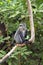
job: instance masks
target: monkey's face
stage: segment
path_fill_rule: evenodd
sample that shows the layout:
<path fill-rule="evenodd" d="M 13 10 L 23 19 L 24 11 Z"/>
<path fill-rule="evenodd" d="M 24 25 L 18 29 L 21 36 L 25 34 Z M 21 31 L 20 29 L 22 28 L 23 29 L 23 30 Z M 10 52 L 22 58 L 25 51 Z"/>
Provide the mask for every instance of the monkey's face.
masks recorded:
<path fill-rule="evenodd" d="M 21 27 L 20 26 L 20 30 L 21 32 L 27 30 L 25 28 Z"/>

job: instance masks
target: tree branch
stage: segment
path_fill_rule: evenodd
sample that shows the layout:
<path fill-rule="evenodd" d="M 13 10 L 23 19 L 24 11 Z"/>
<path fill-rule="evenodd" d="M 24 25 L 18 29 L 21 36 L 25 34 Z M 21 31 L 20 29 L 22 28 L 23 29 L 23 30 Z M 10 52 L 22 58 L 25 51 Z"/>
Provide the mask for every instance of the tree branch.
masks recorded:
<path fill-rule="evenodd" d="M 0 64 L 6 60 L 14 51 L 18 46 L 18 44 L 16 45 L 12 48 L 10 52 L 9 52 L 1 59 L 0 60 Z"/>
<path fill-rule="evenodd" d="M 34 26 L 33 17 L 32 10 L 31 1 L 29 0 L 27 0 L 28 10 L 30 22 L 31 34 L 31 38 L 28 40 L 33 43 L 34 43 L 35 37 L 35 33 Z"/>

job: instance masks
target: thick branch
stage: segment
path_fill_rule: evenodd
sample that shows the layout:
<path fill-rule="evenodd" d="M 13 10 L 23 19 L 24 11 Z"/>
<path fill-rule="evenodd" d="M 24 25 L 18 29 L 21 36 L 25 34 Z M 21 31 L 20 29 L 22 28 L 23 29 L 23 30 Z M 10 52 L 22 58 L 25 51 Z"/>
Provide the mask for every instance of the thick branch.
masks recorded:
<path fill-rule="evenodd" d="M 1 60 L 0 58 L 0 64 L 6 60 L 14 51 L 18 46 L 19 45 L 15 45 L 11 50 L 11 51 L 6 54 Z"/>
<path fill-rule="evenodd" d="M 31 38 L 28 40 L 31 41 L 33 43 L 35 39 L 35 32 L 34 27 L 33 16 L 32 12 L 31 1 L 29 0 L 27 0 L 28 9 L 30 22 L 31 34 Z"/>

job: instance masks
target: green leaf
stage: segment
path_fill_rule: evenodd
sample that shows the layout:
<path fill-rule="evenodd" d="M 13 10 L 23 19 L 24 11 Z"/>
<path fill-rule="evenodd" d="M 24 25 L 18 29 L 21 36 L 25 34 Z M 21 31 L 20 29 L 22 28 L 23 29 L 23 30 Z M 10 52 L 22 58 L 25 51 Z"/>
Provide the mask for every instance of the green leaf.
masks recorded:
<path fill-rule="evenodd" d="M 0 58 L 1 58 L 7 53 L 5 51 L 1 50 L 0 51 Z"/>
<path fill-rule="evenodd" d="M 27 55 L 29 55 L 33 52 L 29 51 L 24 53 Z"/>
<path fill-rule="evenodd" d="M 15 17 L 21 13 L 19 11 L 15 11 L 17 12 L 9 17 L 10 18 Z"/>
<path fill-rule="evenodd" d="M 28 34 L 27 37 L 24 39 L 29 39 L 29 38 Z"/>

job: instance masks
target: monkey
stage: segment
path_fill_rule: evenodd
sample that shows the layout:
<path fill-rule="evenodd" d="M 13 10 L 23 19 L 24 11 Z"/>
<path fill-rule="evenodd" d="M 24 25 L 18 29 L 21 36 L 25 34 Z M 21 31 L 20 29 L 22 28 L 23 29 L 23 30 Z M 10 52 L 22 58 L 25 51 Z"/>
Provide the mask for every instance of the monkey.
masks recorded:
<path fill-rule="evenodd" d="M 25 39 L 26 35 L 27 37 L 27 33 L 28 31 L 27 30 L 26 23 L 20 23 L 18 28 L 14 35 L 13 34 L 13 39 L 12 43 L 14 43 L 14 41 L 17 43 L 23 43 L 28 40 Z"/>

